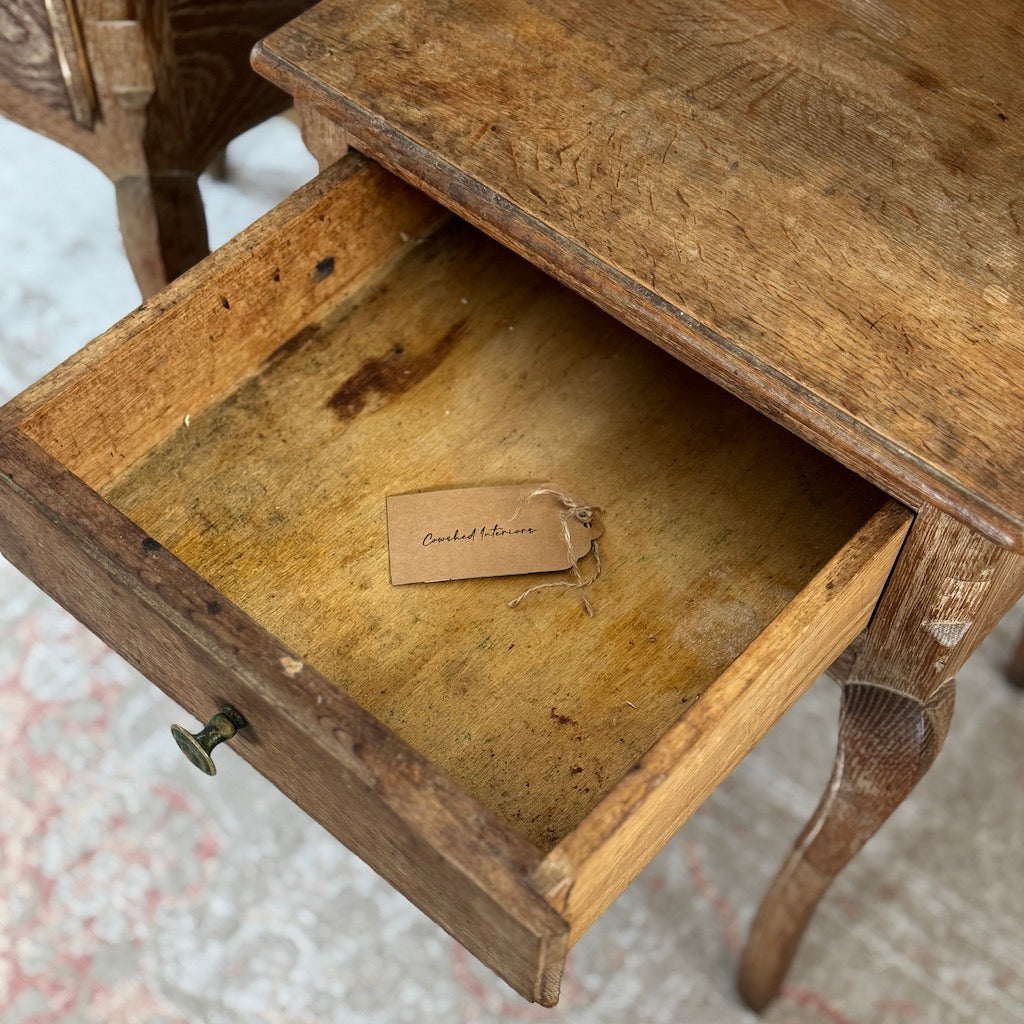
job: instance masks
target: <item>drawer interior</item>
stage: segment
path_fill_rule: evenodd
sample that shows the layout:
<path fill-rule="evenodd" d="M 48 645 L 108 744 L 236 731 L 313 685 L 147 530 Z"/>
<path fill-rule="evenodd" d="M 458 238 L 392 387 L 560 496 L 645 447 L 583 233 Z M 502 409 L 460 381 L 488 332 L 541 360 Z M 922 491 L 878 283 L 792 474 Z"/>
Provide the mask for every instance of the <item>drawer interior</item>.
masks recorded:
<path fill-rule="evenodd" d="M 136 340 L 93 353 L 97 371 L 50 389 L 21 428 L 260 624 L 542 850 L 561 842 L 884 503 L 880 493 L 484 236 L 380 178 L 364 222 L 319 226 L 299 244 L 239 253 L 239 268 L 215 280 L 196 277 L 190 313 L 125 328 Z M 596 614 L 588 618 L 573 590 L 544 590 L 512 609 L 507 604 L 541 575 L 393 586 L 389 581 L 385 498 L 392 494 L 454 487 L 548 481 L 604 511 L 600 576 L 587 592 Z"/>

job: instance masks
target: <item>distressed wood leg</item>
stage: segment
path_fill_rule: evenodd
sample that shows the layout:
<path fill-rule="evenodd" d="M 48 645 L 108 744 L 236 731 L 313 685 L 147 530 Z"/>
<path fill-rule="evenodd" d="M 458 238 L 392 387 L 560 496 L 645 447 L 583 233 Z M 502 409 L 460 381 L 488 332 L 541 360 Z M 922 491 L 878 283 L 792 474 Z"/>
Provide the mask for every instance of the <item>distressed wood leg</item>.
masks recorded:
<path fill-rule="evenodd" d="M 118 214 L 126 253 L 143 297 L 147 298 L 209 254 L 205 215 L 196 175 L 185 170 L 119 178 L 115 183 Z"/>
<path fill-rule="evenodd" d="M 892 691 L 861 683 L 844 684 L 836 764 L 824 797 L 774 881 L 751 928 L 740 972 L 740 991 L 746 1001 L 753 1009 L 763 1010 L 776 995 L 815 907 L 835 877 L 908 795 L 937 755 L 952 717 L 955 684 L 950 679 L 926 705 Z"/>
<path fill-rule="evenodd" d="M 1024 559 L 996 547 L 969 528 L 928 507 L 918 515 L 870 627 L 845 675 L 836 764 L 824 797 L 771 886 L 755 918 L 740 967 L 739 984 L 741 995 L 755 1010 L 763 1010 L 776 995 L 814 908 L 832 881 L 917 784 L 941 748 L 952 716 L 955 672 L 1024 589 Z"/>

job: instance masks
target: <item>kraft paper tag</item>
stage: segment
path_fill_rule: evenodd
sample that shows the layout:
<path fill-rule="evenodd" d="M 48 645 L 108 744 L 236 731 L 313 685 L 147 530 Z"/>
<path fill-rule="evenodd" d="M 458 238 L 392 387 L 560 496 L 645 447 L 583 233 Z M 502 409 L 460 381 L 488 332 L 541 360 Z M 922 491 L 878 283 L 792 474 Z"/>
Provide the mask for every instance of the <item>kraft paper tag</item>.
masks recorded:
<path fill-rule="evenodd" d="M 604 531 L 596 516 L 587 525 L 571 514 L 557 493 L 533 493 L 541 488 L 533 485 L 472 488 L 398 495 L 386 498 L 391 581 L 395 585 L 566 570 L 590 551 L 591 545 Z"/>

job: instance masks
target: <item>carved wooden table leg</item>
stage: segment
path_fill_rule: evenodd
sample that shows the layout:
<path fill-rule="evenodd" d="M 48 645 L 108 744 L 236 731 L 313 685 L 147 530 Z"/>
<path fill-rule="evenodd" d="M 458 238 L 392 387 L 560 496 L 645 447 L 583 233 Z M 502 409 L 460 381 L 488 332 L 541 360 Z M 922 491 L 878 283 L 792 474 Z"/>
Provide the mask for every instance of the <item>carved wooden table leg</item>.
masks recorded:
<path fill-rule="evenodd" d="M 118 215 L 126 253 L 143 297 L 148 298 L 209 253 L 206 219 L 196 174 L 185 171 L 126 177 L 115 182 Z"/>
<path fill-rule="evenodd" d="M 973 530 L 928 507 L 918 515 L 881 602 L 843 686 L 838 749 L 832 777 L 819 806 L 773 882 L 754 920 L 740 969 L 739 986 L 744 999 L 756 1010 L 764 1009 L 776 995 L 814 908 L 837 874 L 894 811 L 928 769 L 941 747 L 952 716 L 955 674 L 974 648 L 1024 590 L 1024 558 L 992 545 Z"/>
<path fill-rule="evenodd" d="M 0 0 L 0 112 L 84 155 L 115 183 L 119 216 L 129 261 L 145 298 L 207 254 L 206 223 L 195 177 L 234 136 L 287 107 L 287 97 L 251 72 L 248 56 L 253 43 L 310 5 L 313 0 L 225 0 L 209 5 L 115 0 Z"/>

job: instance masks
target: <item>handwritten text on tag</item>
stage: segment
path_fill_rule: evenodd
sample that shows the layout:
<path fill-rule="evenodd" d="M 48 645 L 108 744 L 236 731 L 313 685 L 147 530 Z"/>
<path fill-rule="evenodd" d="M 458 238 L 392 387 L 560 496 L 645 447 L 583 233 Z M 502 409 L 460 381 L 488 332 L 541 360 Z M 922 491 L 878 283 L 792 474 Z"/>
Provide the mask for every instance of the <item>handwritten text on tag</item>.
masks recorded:
<path fill-rule="evenodd" d="M 602 535 L 602 526 L 595 516 L 588 524 L 565 514 L 565 506 L 554 493 L 531 484 L 415 493 L 387 497 L 387 509 L 391 580 L 393 585 L 566 570 L 589 552 L 592 542 Z"/>

